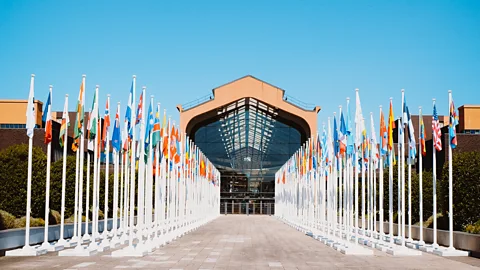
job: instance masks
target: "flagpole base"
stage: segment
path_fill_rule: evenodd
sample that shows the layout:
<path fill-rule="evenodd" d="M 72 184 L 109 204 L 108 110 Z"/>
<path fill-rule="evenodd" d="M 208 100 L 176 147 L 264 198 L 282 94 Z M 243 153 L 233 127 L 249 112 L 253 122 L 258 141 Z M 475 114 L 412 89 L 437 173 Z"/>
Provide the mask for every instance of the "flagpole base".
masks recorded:
<path fill-rule="evenodd" d="M 343 246 L 340 250 L 341 253 L 347 255 L 352 255 L 367 256 L 371 256 L 374 254 L 373 250 L 368 249 L 360 246 L 357 246 L 353 244 L 349 244 L 348 246 Z"/>
<path fill-rule="evenodd" d="M 87 247 L 80 246 L 80 249 L 78 245 L 76 248 L 72 249 L 67 249 L 59 252 L 58 255 L 58 256 L 73 257 L 85 257 L 92 256 L 96 254 L 97 254 L 97 250 L 90 249 Z"/>
<path fill-rule="evenodd" d="M 132 246 L 128 246 L 123 249 L 122 249 L 112 252 L 111 256 L 114 257 L 143 257 L 149 254 L 148 253 L 146 250 L 144 250 L 139 248 L 138 249 L 136 245 Z"/>
<path fill-rule="evenodd" d="M 5 256 L 37 256 L 41 255 L 46 254 L 47 250 L 39 248 L 40 247 L 25 246 L 22 248 L 20 248 L 12 250 L 6 251 Z"/>
<path fill-rule="evenodd" d="M 393 256 L 418 256 L 422 255 L 422 253 L 421 251 L 409 249 L 405 247 L 393 247 L 387 250 L 387 254 L 389 254 Z"/>
<path fill-rule="evenodd" d="M 64 249 L 64 246 L 60 244 L 56 243 L 53 243 L 45 242 L 39 247 L 46 250 L 49 252 L 57 252 Z"/>
<path fill-rule="evenodd" d="M 465 257 L 469 256 L 469 252 L 468 251 L 458 250 L 452 247 L 448 247 L 450 248 L 439 248 L 434 250 L 433 253 L 439 256 L 446 257 Z"/>

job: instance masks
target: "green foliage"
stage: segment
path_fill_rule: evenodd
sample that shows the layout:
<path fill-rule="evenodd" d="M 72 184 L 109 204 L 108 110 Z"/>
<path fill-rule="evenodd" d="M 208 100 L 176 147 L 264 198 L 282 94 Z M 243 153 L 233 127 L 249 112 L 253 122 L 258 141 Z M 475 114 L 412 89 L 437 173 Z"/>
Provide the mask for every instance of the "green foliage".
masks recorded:
<path fill-rule="evenodd" d="M 28 152 L 28 144 L 14 145 L 0 152 L 0 208 L 5 210 L 17 217 L 25 216 L 26 212 L 27 186 Z M 32 169 L 31 210 L 31 215 L 39 217 L 44 215 L 45 193 L 46 156 L 39 147 L 33 147 L 32 156 Z"/>
<path fill-rule="evenodd" d="M 476 222 L 477 223 L 467 225 L 466 227 L 465 225 L 465 231 L 469 233 L 476 234 L 480 234 L 480 220 Z"/>
<path fill-rule="evenodd" d="M 472 224 L 480 220 L 480 213 L 479 209 L 480 203 L 480 152 L 464 152 L 453 155 L 453 178 L 453 214 L 454 230 L 463 230 L 467 225 Z M 438 189 L 440 205 L 443 212 L 448 214 L 449 187 L 448 162 L 446 162 L 443 171 L 443 177 Z M 448 215 L 444 213 L 444 216 L 448 217 Z"/>
<path fill-rule="evenodd" d="M 1 210 L 0 211 L 0 230 L 2 230 L 14 228 L 15 224 L 15 216 L 5 211 Z"/>
<path fill-rule="evenodd" d="M 39 218 L 35 218 L 31 217 L 30 220 L 30 227 L 40 227 L 45 226 L 45 223 L 43 219 Z M 26 227 L 26 217 L 24 216 L 20 218 L 16 218 L 14 227 L 17 228 L 21 228 Z"/>

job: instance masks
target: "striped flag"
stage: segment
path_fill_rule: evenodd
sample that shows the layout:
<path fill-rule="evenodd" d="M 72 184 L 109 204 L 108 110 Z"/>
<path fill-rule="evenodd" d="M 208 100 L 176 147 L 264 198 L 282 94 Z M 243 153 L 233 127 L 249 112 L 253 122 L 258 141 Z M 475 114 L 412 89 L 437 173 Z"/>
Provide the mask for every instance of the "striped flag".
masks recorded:
<path fill-rule="evenodd" d="M 110 100 L 108 97 L 107 99 L 104 117 L 104 122 L 102 134 L 102 149 L 105 149 L 108 138 L 107 137 L 107 133 L 110 126 L 111 125 L 110 120 L 110 115 L 109 110 L 110 104 Z"/>
<path fill-rule="evenodd" d="M 386 155 L 388 150 L 387 146 L 388 144 L 388 134 L 385 122 L 383 111 L 382 110 L 380 117 L 380 129 L 381 143 L 380 147 L 382 156 Z"/>
<path fill-rule="evenodd" d="M 152 134 L 152 147 L 155 148 L 159 142 L 160 140 L 160 133 L 161 129 L 160 124 L 160 105 L 157 105 L 157 109 L 155 115 Z"/>
<path fill-rule="evenodd" d="M 113 131 L 112 140 L 112 147 L 118 152 L 119 152 L 121 147 L 120 128 L 120 121 L 119 117 L 120 111 L 120 106 L 118 106 L 115 117 L 114 127 Z"/>
<path fill-rule="evenodd" d="M 449 130 L 449 134 L 450 144 L 452 149 L 455 149 L 457 145 L 457 140 L 455 127 L 458 123 L 458 116 L 457 116 L 453 100 L 452 98 L 450 106 L 450 111 Z"/>
<path fill-rule="evenodd" d="M 62 117 L 62 121 L 60 129 L 59 142 L 61 147 L 64 147 L 64 137 L 67 130 L 70 125 L 68 113 L 68 99 L 65 100 L 65 101 L 63 113 Z"/>
<path fill-rule="evenodd" d="M 437 113 L 436 106 L 434 103 L 433 108 L 432 124 L 433 140 L 434 147 L 437 151 L 441 151 L 442 150 L 441 133 L 438 116 Z"/>
<path fill-rule="evenodd" d="M 42 117 L 42 121 L 45 122 L 45 136 L 44 140 L 45 144 L 49 144 L 52 140 L 52 125 L 51 108 L 52 88 L 50 88 L 48 98 L 45 107 L 44 113 Z"/>
<path fill-rule="evenodd" d="M 421 115 L 419 116 L 420 120 L 420 149 L 422 156 L 426 156 L 426 151 L 425 134 L 425 128 L 423 120 L 423 116 Z"/>
<path fill-rule="evenodd" d="M 140 123 L 142 119 L 143 115 L 143 91 L 141 95 L 140 94 L 140 99 L 138 104 L 136 116 L 137 116 L 135 124 L 136 125 Z"/>
<path fill-rule="evenodd" d="M 74 142 L 72 145 L 72 150 L 75 151 L 78 149 L 80 141 L 80 136 L 81 136 L 83 132 L 84 112 L 84 83 L 82 79 L 82 83 L 80 87 L 79 96 L 77 106 L 77 112 L 74 131 Z"/>

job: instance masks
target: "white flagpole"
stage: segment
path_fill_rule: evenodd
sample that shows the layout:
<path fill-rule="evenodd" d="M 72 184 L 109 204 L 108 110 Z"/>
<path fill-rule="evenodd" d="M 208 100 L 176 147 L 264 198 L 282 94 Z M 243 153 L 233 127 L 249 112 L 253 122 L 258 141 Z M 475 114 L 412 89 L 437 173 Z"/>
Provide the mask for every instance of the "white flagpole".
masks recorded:
<path fill-rule="evenodd" d="M 401 218 L 402 214 L 401 207 L 401 175 L 402 161 L 401 148 L 402 140 L 401 138 L 403 134 L 404 133 L 400 130 L 403 129 L 401 117 L 400 119 L 399 117 L 397 131 L 398 129 L 397 150 L 397 154 L 398 158 L 397 169 L 398 170 L 397 175 L 397 187 L 398 191 L 397 198 L 398 205 L 397 214 L 397 225 L 398 229 L 397 234 L 397 240 L 401 240 L 402 233 Z M 403 98 L 402 100 L 402 109 L 403 107 Z"/>
<path fill-rule="evenodd" d="M 379 169 L 379 232 L 380 234 L 379 239 L 382 240 L 384 239 L 384 214 L 383 203 L 384 189 L 383 185 L 384 180 L 383 179 L 384 175 L 383 168 L 384 170 L 383 159 L 382 151 L 383 143 L 383 136 L 385 135 L 380 132 L 380 145 L 379 149 L 380 154 Z M 379 116 L 381 117 L 382 115 L 382 107 L 380 104 L 379 108 L 380 112 Z"/>
<path fill-rule="evenodd" d="M 123 144 L 123 140 L 120 147 L 120 151 L 117 153 L 119 160 L 119 164 L 120 178 L 119 183 L 120 187 L 119 194 L 120 195 L 119 202 L 119 210 L 118 208 L 119 214 L 119 227 L 115 235 L 116 236 L 122 234 L 124 231 L 124 225 L 123 227 L 124 221 L 124 217 L 123 213 L 124 209 L 124 202 L 123 204 L 124 196 L 124 163 L 123 165 L 124 159 L 123 160 L 124 155 Z M 124 136 L 121 137 L 124 138 Z"/>
<path fill-rule="evenodd" d="M 113 223 L 111 233 L 112 231 L 112 246 L 114 249 L 119 242 L 117 236 L 118 228 L 118 213 L 119 211 L 118 206 L 119 178 L 119 157 L 120 151 L 118 151 L 114 148 L 113 148 L 114 170 L 114 179 L 113 202 Z M 117 105 L 117 112 L 119 116 L 120 114 L 120 102 L 118 102 Z M 117 125 L 116 120 L 117 122 L 116 115 L 115 118 L 114 125 Z M 108 145 L 108 137 L 106 137 L 107 143 Z M 120 147 L 122 147 L 121 144 Z"/>
<path fill-rule="evenodd" d="M 437 243 L 437 215 L 436 194 L 436 183 L 437 179 L 436 170 L 436 156 L 435 139 L 432 140 L 433 146 L 433 170 L 432 168 L 433 176 L 433 242 L 432 246 L 433 248 L 437 248 L 439 247 Z M 435 99 L 433 99 L 433 106 L 435 106 Z"/>
<path fill-rule="evenodd" d="M 134 239 L 134 229 L 135 225 L 134 220 L 135 210 L 134 212 L 135 206 L 135 177 L 136 173 L 135 168 L 135 161 L 136 145 L 135 136 L 136 130 L 135 126 L 136 118 L 136 113 L 134 112 L 135 108 L 135 101 L 136 81 L 136 77 L 137 76 L 133 75 L 133 97 L 131 118 L 132 120 L 131 124 L 132 125 L 132 131 L 131 154 L 131 159 L 130 166 L 131 164 L 130 173 L 130 203 L 129 210 L 130 214 L 129 219 L 130 219 L 129 246 L 132 249 L 134 249 L 133 243 Z"/>
<path fill-rule="evenodd" d="M 90 114 L 90 118 L 91 127 L 92 129 L 94 124 L 97 130 L 95 136 L 93 144 L 94 148 L 94 162 L 93 185 L 93 190 L 92 197 L 93 195 L 92 210 L 92 239 L 88 248 L 91 250 L 97 250 L 98 246 L 96 242 L 99 236 L 98 233 L 98 209 L 97 194 L 100 190 L 97 190 L 98 183 L 101 179 L 97 178 L 97 173 L 100 169 L 97 162 L 98 158 L 98 140 L 100 131 L 98 129 L 98 123 L 91 123 L 92 119 L 97 119 L 99 121 L 98 116 L 98 90 L 100 86 L 96 85 L 95 92 L 95 103 L 97 103 L 92 106 L 97 107 L 96 112 L 94 108 Z M 97 115 L 94 115 L 95 112 Z"/>
<path fill-rule="evenodd" d="M 83 197 L 82 192 L 83 194 L 83 178 L 84 156 L 84 124 L 82 123 L 80 138 L 79 168 L 79 172 L 78 199 L 78 215 L 77 219 L 78 223 L 77 230 L 78 228 L 78 244 L 75 249 L 78 250 L 82 250 L 85 248 L 81 244 L 82 238 L 81 240 L 82 234 L 82 216 L 83 212 L 82 207 Z M 84 88 L 82 100 L 85 104 L 85 88 L 86 90 L 85 80 L 86 76 L 83 74 L 82 83 Z M 82 114 L 82 119 L 84 116 Z M 81 105 L 84 106 L 84 104 Z"/>
<path fill-rule="evenodd" d="M 154 214 L 155 212 L 154 233 L 154 239 L 158 240 L 158 234 L 160 223 L 159 224 L 160 210 L 160 179 L 159 172 L 160 174 L 159 161 L 159 157 L 160 159 L 159 152 L 159 147 L 161 140 L 160 141 L 159 139 L 155 148 L 155 161 L 154 159 L 155 165 L 155 198 L 154 203 L 155 203 L 154 207 L 155 209 Z M 160 113 L 160 103 L 157 103 L 157 111 L 159 115 Z M 158 134 L 159 138 L 160 139 L 160 134 Z M 160 132 L 160 129 L 159 131 L 156 132 Z M 160 115 L 157 116 L 160 117 Z M 160 121 L 159 118 L 158 121 Z"/>
<path fill-rule="evenodd" d="M 449 222 L 449 244 L 448 251 L 454 251 L 455 249 L 453 245 L 453 175 L 452 152 L 452 148 L 451 139 L 449 138 L 448 148 L 449 164 L 448 163 L 449 169 Z M 452 91 L 448 89 L 449 99 L 449 111 L 452 104 Z M 455 130 L 455 122 L 454 123 L 450 123 Z M 450 119 L 450 121 L 454 121 L 456 120 L 454 119 Z"/>
<path fill-rule="evenodd" d="M 108 245 L 109 247 L 108 232 L 108 205 L 109 191 L 108 193 L 109 185 L 109 158 L 110 148 L 109 150 L 110 143 L 108 137 L 109 139 L 109 132 L 108 127 L 106 128 L 105 145 L 106 143 L 105 150 L 106 159 L 105 164 L 105 187 L 104 208 L 104 225 L 102 235 L 104 239 L 102 243 L 104 245 Z M 107 101 L 109 109 L 110 111 L 110 94 L 108 94 L 107 97 Z M 100 142 L 101 140 L 103 138 L 100 138 Z M 103 136 L 103 132 L 101 132 L 102 134 Z M 100 119 L 97 120 L 100 121 Z"/>
<path fill-rule="evenodd" d="M 50 208 L 49 210 L 50 190 L 50 180 L 51 158 L 51 140 L 47 145 L 47 159 L 46 180 L 46 184 L 45 207 L 45 220 L 44 237 L 44 241 L 40 248 L 50 251 L 51 247 L 48 241 L 48 232 L 49 220 L 49 216 Z M 50 100 L 50 104 L 48 105 L 47 112 L 50 116 L 47 116 L 47 122 L 51 116 L 51 104 L 53 98 L 52 94 L 52 90 L 53 86 L 51 85 L 49 86 Z M 54 247 L 53 252 L 55 249 Z"/>
<path fill-rule="evenodd" d="M 68 114 L 68 94 L 65 95 L 65 100 L 64 111 L 66 114 L 67 119 L 66 122 L 66 126 L 64 138 L 63 153 L 62 179 L 62 187 L 61 210 L 61 219 L 60 234 L 60 238 L 57 244 L 60 245 L 66 246 L 68 244 L 67 243 L 64 238 L 64 225 L 65 203 L 65 197 L 66 175 L 66 166 L 67 158 L 68 136 L 68 127 L 69 123 Z"/>
<path fill-rule="evenodd" d="M 137 230 L 139 239 L 141 245 L 143 241 L 142 238 L 144 233 L 145 225 L 145 177 L 144 146 L 143 148 L 145 133 L 145 116 L 144 112 L 145 108 L 146 88 L 144 85 L 142 88 L 142 118 L 140 124 L 140 136 L 138 140 L 139 161 L 138 172 L 138 201 L 137 205 L 138 209 L 137 216 Z"/>
<path fill-rule="evenodd" d="M 87 151 L 87 164 L 86 187 L 86 204 L 85 209 L 86 207 L 85 227 L 86 228 L 84 234 L 82 238 L 83 241 L 87 241 L 90 240 L 89 229 L 89 221 L 90 197 L 90 162 L 91 164 L 90 154 L 88 150 Z"/>
<path fill-rule="evenodd" d="M 366 235 L 366 225 L 365 214 L 366 216 L 365 209 L 365 166 L 363 158 L 365 154 L 363 144 L 366 142 L 363 142 L 361 148 L 361 153 L 362 155 L 360 159 L 361 159 L 361 165 L 362 163 L 361 170 L 361 178 L 362 204 L 362 230 L 363 240 L 365 239 Z M 360 120 L 364 123 L 365 119 L 364 118 Z"/>
<path fill-rule="evenodd" d="M 401 168 L 401 194 L 402 200 L 401 198 L 402 206 L 401 212 L 402 214 L 401 225 L 402 229 L 401 240 L 401 247 L 405 246 L 405 235 L 406 237 L 405 228 L 405 167 L 405 139 L 404 141 L 405 135 L 405 127 L 403 124 L 403 120 L 402 122 L 402 128 L 403 130 L 401 138 L 400 138 L 402 143 L 401 146 L 401 158 L 400 160 L 402 165 Z M 402 96 L 402 109 L 404 106 L 404 89 L 401 90 Z"/>
<path fill-rule="evenodd" d="M 32 170 L 32 152 L 34 131 L 31 123 L 28 123 L 29 121 L 33 121 L 33 119 L 29 119 L 29 116 L 27 115 L 27 128 L 32 128 L 31 133 L 29 137 L 29 143 L 28 162 L 27 185 L 27 195 L 26 218 L 25 242 L 25 245 L 22 250 L 26 253 L 35 253 L 37 256 L 37 252 L 29 245 L 30 239 L 30 226 L 31 204 L 31 192 Z M 34 106 L 34 79 L 35 75 L 33 74 L 31 75 L 30 90 L 30 94 L 28 104 L 27 106 Z M 35 111 L 30 113 L 35 117 Z M 34 107 L 30 109 L 35 110 Z"/>
<path fill-rule="evenodd" d="M 419 149 L 420 147 L 419 156 L 419 217 L 420 221 L 419 230 L 420 230 L 419 235 L 419 240 L 418 245 L 422 246 L 426 244 L 425 243 L 423 239 L 423 163 L 423 158 L 422 139 L 421 137 L 422 133 L 421 128 L 422 128 L 421 124 L 423 121 L 422 111 L 422 107 L 420 105 L 419 108 Z M 423 133 L 425 137 L 425 133 L 423 132 Z"/>

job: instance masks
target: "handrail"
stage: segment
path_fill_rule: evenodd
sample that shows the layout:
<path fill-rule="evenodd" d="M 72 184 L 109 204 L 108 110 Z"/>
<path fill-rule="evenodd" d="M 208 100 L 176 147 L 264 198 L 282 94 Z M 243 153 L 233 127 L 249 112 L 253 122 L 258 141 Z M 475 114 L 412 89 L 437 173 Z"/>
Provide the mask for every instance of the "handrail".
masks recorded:
<path fill-rule="evenodd" d="M 197 106 L 206 102 L 213 99 L 213 95 L 211 94 L 207 94 L 209 95 L 206 95 L 197 99 L 184 104 L 182 104 L 182 106 L 183 110 L 187 110 Z"/>
<path fill-rule="evenodd" d="M 288 102 L 292 104 L 305 110 L 312 110 L 315 108 L 315 104 L 311 103 L 307 103 L 299 100 L 291 96 L 287 95 L 284 96 L 284 101 Z"/>

